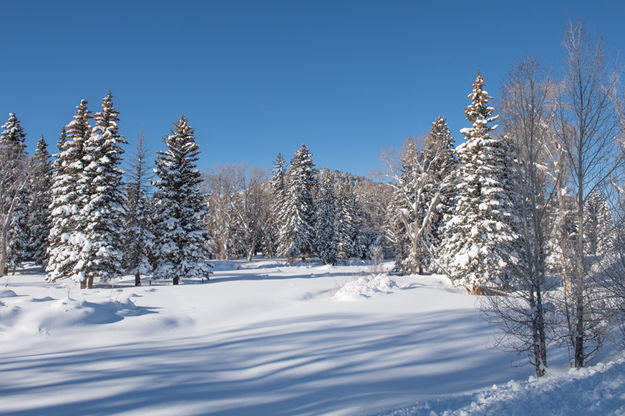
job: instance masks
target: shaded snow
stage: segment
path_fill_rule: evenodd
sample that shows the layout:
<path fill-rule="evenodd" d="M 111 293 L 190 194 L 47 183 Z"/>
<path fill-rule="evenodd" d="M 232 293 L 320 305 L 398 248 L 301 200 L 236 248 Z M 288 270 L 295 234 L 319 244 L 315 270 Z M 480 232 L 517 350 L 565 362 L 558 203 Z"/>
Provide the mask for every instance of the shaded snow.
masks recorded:
<path fill-rule="evenodd" d="M 512 381 L 468 395 L 425 401 L 403 409 L 398 409 L 382 415 L 389 416 L 414 416 L 418 415 L 437 416 L 466 416 L 470 415 L 497 416 L 516 415 L 520 416 L 539 415 L 561 416 L 582 415 L 625 415 L 625 358 L 606 364 L 599 364 L 592 367 L 579 370 L 572 370 L 564 374 L 549 374 L 538 380 L 533 377 L 524 382 Z"/>
<path fill-rule="evenodd" d="M 47 283 L 43 275 L 32 272 L 10 277 L 0 308 L 0 415 L 85 415 L 89 414 L 160 415 L 351 415 L 374 414 L 424 400 L 432 406 L 434 398 L 450 397 L 453 410 L 480 399 L 468 393 L 497 384 L 505 386 L 509 379 L 528 379 L 532 368 L 510 366 L 517 358 L 492 347 L 494 328 L 482 319 L 473 298 L 441 276 L 372 276 L 369 265 L 327 266 L 316 264 L 289 265 L 271 260 L 217 262 L 211 281 L 185 281 L 181 286 L 171 286 L 169 282 L 144 280 L 144 286 L 134 288 L 132 275 L 82 292 L 71 282 Z"/>

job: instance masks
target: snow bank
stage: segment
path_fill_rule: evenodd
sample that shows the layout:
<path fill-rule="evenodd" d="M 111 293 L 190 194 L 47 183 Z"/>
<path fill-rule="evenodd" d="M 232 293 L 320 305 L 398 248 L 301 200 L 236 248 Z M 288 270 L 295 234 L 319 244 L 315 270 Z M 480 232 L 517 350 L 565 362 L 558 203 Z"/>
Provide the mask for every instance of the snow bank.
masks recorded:
<path fill-rule="evenodd" d="M 518 415 L 549 415 L 553 416 L 588 415 L 625 415 L 625 357 L 617 361 L 578 370 L 571 369 L 567 374 L 550 374 L 538 380 L 533 377 L 524 382 L 513 381 L 468 395 L 425 401 L 404 409 L 398 409 L 384 415 L 391 416 L 410 416 L 417 415 L 440 416 L 458 416 L 479 415 L 483 416 Z"/>
<path fill-rule="evenodd" d="M 11 290 L 2 290 L 4 291 L 0 291 L 0 298 L 8 298 L 15 297 L 17 296 L 15 292 Z"/>
<path fill-rule="evenodd" d="M 0 312 L 0 329 L 9 334 L 31 333 L 49 335 L 51 331 L 72 329 L 81 326 L 96 324 L 108 324 L 120 321 L 127 316 L 136 316 L 151 312 L 146 308 L 137 307 L 128 295 L 114 299 L 93 301 L 75 299 L 68 297 L 57 299 L 49 297 L 24 299 L 22 302 L 10 305 L 3 304 L 4 308 Z M 30 304 L 43 304 L 43 307 L 31 307 Z"/>
<path fill-rule="evenodd" d="M 370 297 L 377 292 L 386 293 L 390 293 L 397 285 L 386 275 L 376 275 L 374 276 L 364 276 L 352 281 L 350 281 L 345 284 L 334 294 L 333 299 L 341 301 L 351 301 Z"/>

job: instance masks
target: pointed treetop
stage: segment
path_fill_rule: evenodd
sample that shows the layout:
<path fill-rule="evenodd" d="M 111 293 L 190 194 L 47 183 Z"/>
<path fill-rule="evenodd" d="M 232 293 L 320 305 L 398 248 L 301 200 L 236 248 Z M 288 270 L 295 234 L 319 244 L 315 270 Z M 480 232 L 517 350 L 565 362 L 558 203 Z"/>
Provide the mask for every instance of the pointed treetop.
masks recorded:
<path fill-rule="evenodd" d="M 493 107 L 488 106 L 488 101 L 493 98 L 489 96 L 487 91 L 483 89 L 484 85 L 484 80 L 482 75 L 478 70 L 477 78 L 473 85 L 473 91 L 466 97 L 471 100 L 471 104 L 465 108 L 466 119 L 474 125 L 470 128 L 461 129 L 461 133 L 466 136 L 468 142 L 469 138 L 480 137 L 486 137 L 489 132 L 497 128 L 497 125 L 488 126 L 488 124 L 497 120 L 499 115 L 492 116 L 495 111 Z"/>
<path fill-rule="evenodd" d="M 38 141 L 36 146 L 35 155 L 36 156 L 39 154 L 48 154 L 47 148 L 47 144 L 45 140 L 43 134 Z"/>
<path fill-rule="evenodd" d="M 91 131 L 91 128 L 89 124 L 89 120 L 91 117 L 91 112 L 87 108 L 87 99 L 82 99 L 80 103 L 76 108 L 75 114 L 72 121 L 66 126 L 66 137 L 72 139 L 86 139 Z"/>
<path fill-rule="evenodd" d="M 19 121 L 14 113 L 9 113 L 9 117 L 7 122 L 2 125 L 2 131 L 0 135 L 0 143 L 3 144 L 16 143 L 23 144 L 25 139 L 25 134 L 23 129 Z"/>
<path fill-rule="evenodd" d="M 118 130 L 119 112 L 116 111 L 113 104 L 113 96 L 110 90 L 109 90 L 106 96 L 102 99 L 102 110 L 94 115 L 94 119 L 96 124 L 95 129 L 103 133 L 107 130 L 113 135 L 116 135 Z"/>

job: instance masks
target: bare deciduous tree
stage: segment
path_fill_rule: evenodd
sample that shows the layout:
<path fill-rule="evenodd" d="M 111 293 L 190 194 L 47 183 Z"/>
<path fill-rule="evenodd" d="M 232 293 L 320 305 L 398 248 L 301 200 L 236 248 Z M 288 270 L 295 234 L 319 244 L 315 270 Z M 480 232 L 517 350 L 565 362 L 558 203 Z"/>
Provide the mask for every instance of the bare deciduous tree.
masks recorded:
<path fill-rule="evenodd" d="M 587 261 L 587 253 L 584 244 L 585 207 L 588 196 L 610 176 L 623 160 L 615 139 L 618 128 L 618 118 L 613 103 L 613 76 L 606 61 L 606 53 L 602 42 L 591 39 L 580 23 L 571 25 L 566 33 L 564 44 L 566 55 L 566 75 L 561 85 L 557 122 L 557 136 L 570 170 L 567 184 L 574 198 L 573 203 L 576 232 L 573 250 L 574 260 L 572 265 L 571 281 L 564 285 L 564 310 L 567 324 L 565 334 L 573 351 L 573 361 L 576 368 L 582 367 L 587 359 L 600 347 L 604 333 L 603 321 L 593 313 L 598 309 L 593 300 L 598 298 L 594 294 L 590 276 L 590 265 Z"/>

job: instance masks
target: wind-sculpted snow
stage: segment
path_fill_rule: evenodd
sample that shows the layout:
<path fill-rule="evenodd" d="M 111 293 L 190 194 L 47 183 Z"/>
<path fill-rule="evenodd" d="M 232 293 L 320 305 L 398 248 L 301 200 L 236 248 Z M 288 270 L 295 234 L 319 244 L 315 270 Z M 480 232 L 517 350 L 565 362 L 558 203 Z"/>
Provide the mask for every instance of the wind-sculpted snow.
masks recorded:
<path fill-rule="evenodd" d="M 438 397 L 461 397 L 454 410 L 479 399 L 464 395 L 496 384 L 502 386 L 511 379 L 527 379 L 533 369 L 509 365 L 516 357 L 492 348 L 494 328 L 483 320 L 475 306 L 477 299 L 454 287 L 442 276 L 371 276 L 370 265 L 330 266 L 313 263 L 290 265 L 274 260 L 250 261 L 217 262 L 211 280 L 183 280 L 180 286 L 144 278 L 142 287 L 134 287 L 132 275 L 81 292 L 72 281 L 54 284 L 44 281 L 44 276 L 31 273 L 9 277 L 7 288 L 16 296 L 1 298 L 0 310 L 0 415 L 255 415 L 368 415 Z M 339 301 L 337 294 L 346 292 L 352 295 L 349 302 Z"/>

